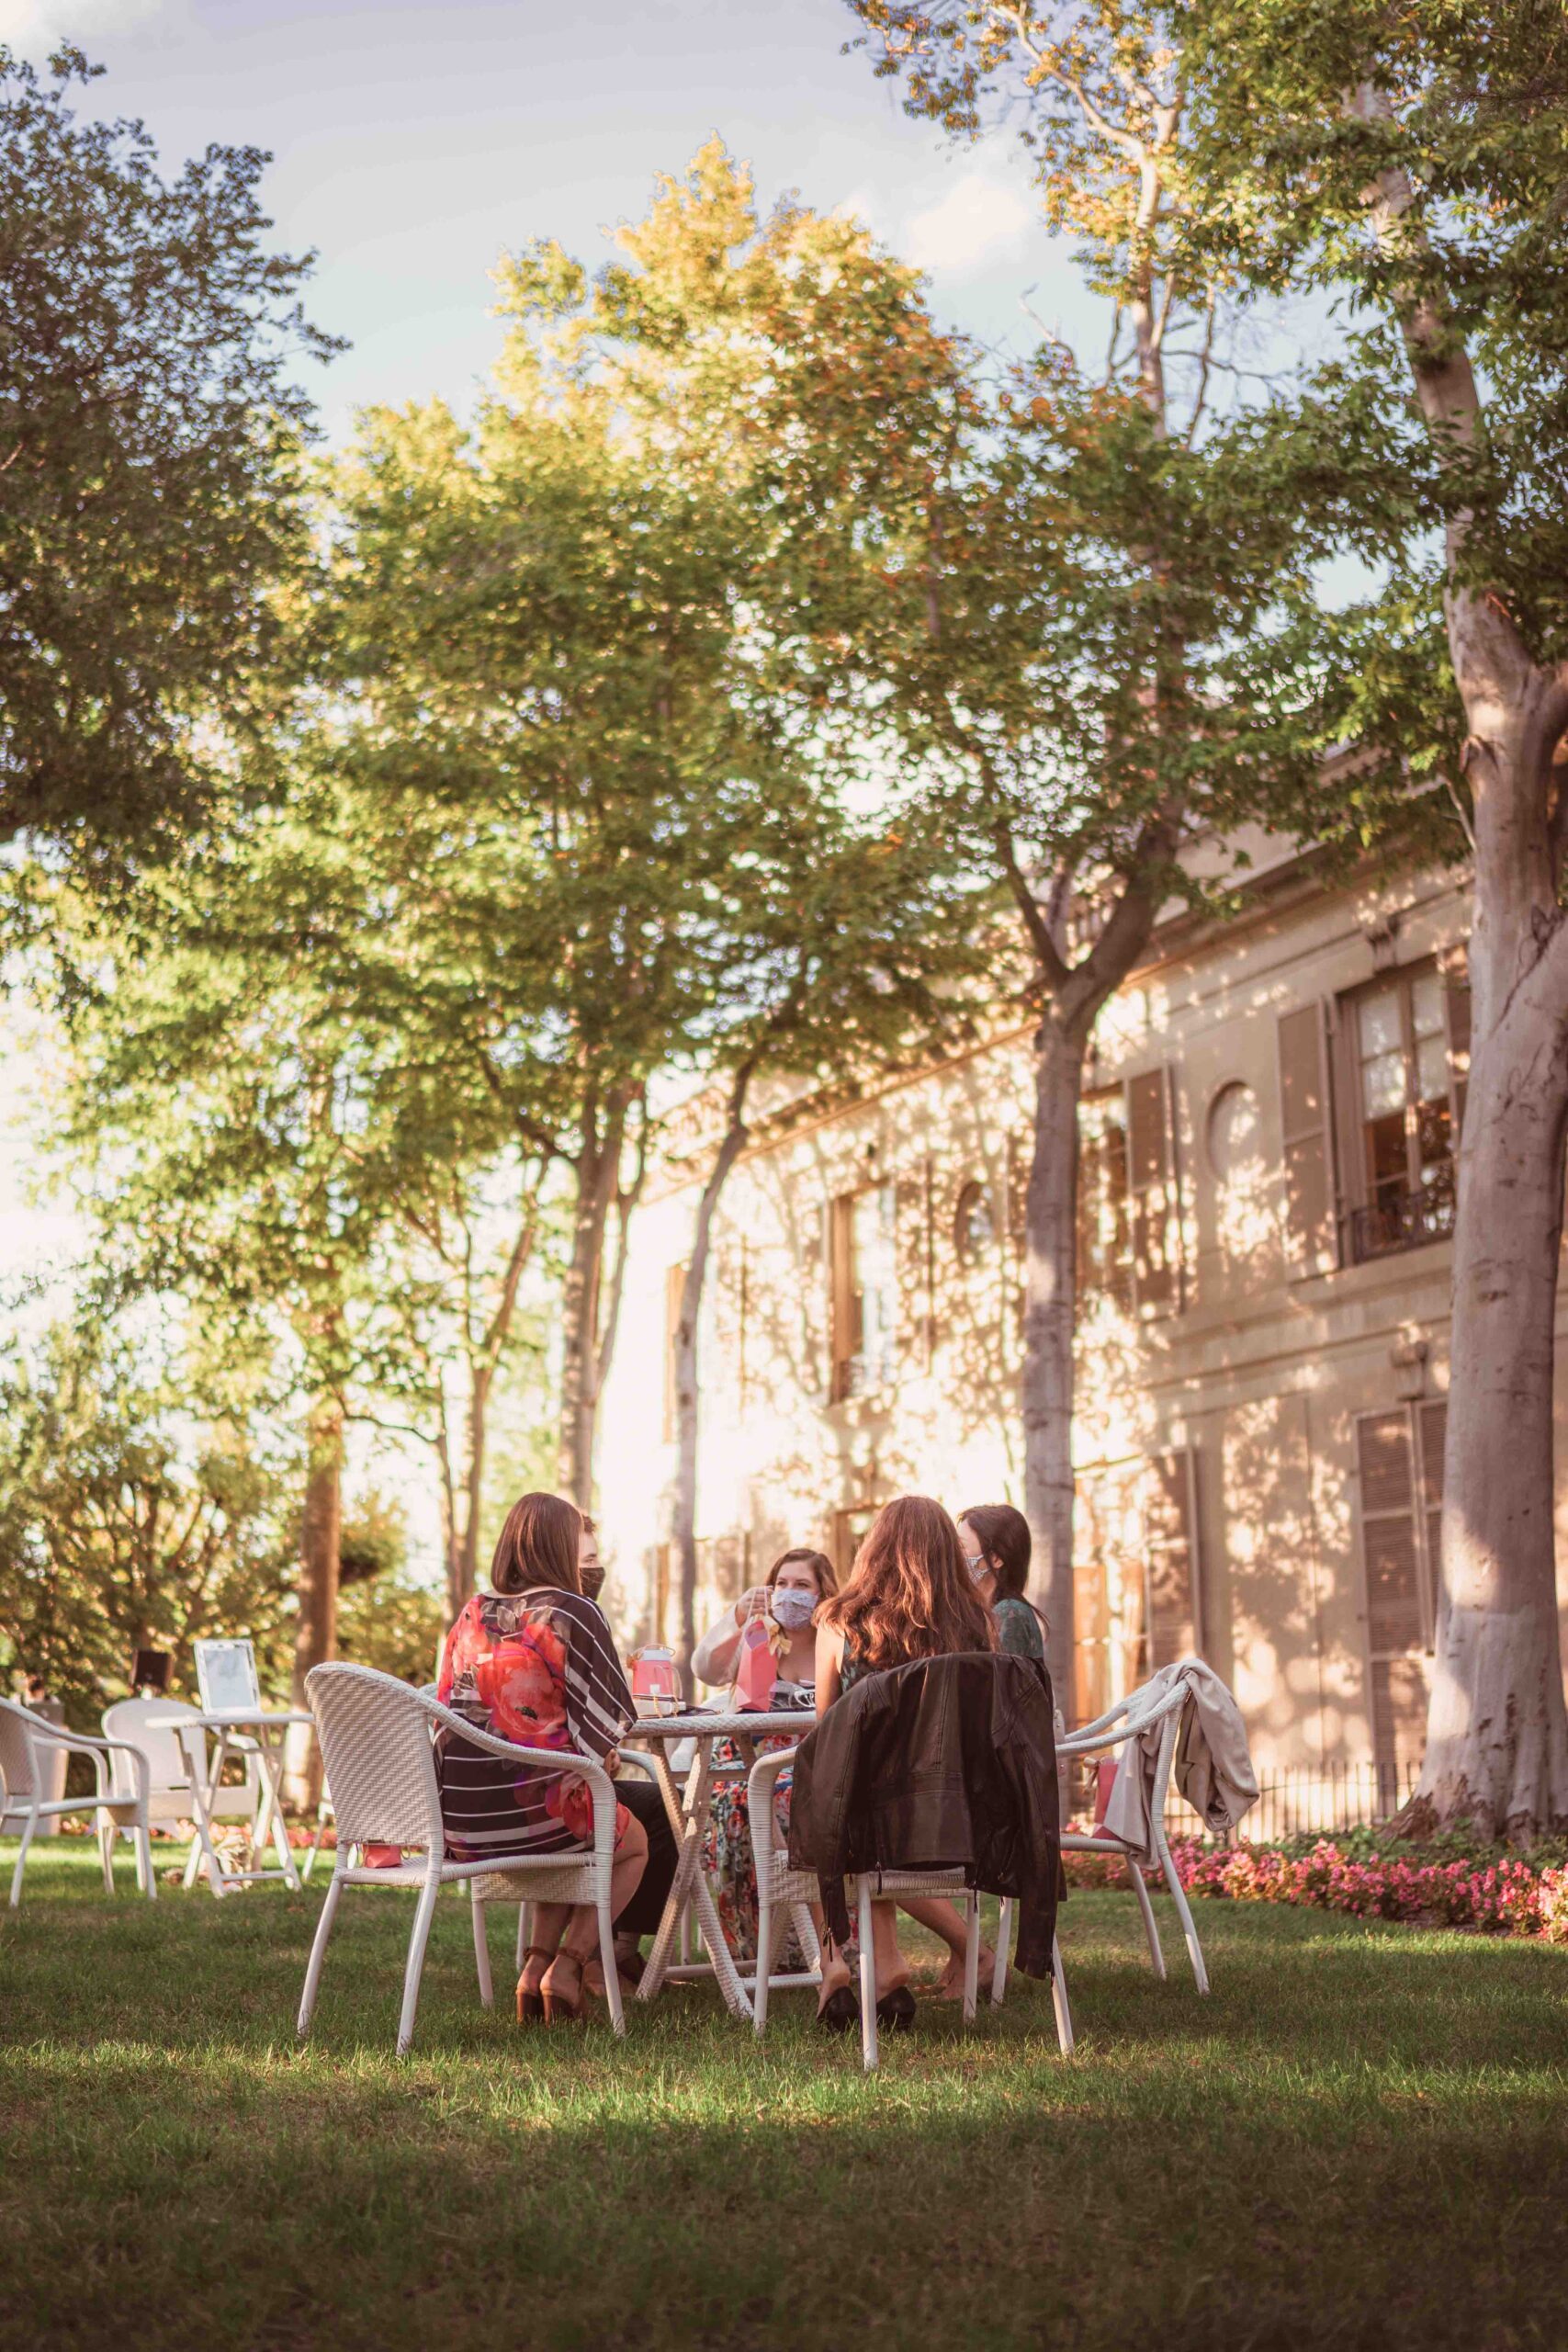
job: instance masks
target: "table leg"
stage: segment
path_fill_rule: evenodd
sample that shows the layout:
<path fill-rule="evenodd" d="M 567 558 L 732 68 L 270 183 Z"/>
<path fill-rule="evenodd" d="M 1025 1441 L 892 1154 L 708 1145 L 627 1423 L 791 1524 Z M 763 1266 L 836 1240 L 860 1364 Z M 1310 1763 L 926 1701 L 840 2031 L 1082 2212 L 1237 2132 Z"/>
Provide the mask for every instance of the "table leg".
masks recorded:
<path fill-rule="evenodd" d="M 211 1832 L 210 1792 L 219 1785 L 227 1751 L 226 1735 L 219 1734 L 215 1762 L 208 1769 L 206 1731 L 198 1729 L 190 1735 L 181 1734 L 183 1746 L 188 1736 L 195 1744 L 186 1746 L 193 1808 L 196 1816 L 197 1842 L 214 1897 L 220 1899 L 229 1891 Z"/>
<path fill-rule="evenodd" d="M 281 1799 L 281 1778 L 283 1767 L 285 1736 L 257 1725 L 258 1774 L 264 1786 L 253 1835 L 253 1867 L 263 1867 L 269 1825 L 285 1880 L 292 1891 L 299 1892 L 299 1882 L 289 1846 Z"/>
<path fill-rule="evenodd" d="M 650 2001 L 662 1986 L 682 1917 L 694 1911 L 702 1930 L 715 1977 L 728 2007 L 734 2014 L 750 2019 L 750 2003 L 727 1940 L 711 1892 L 701 1868 L 701 1851 L 707 1819 L 713 1740 L 699 1738 L 683 1797 L 678 1796 L 665 1753 L 655 1748 L 655 1760 L 667 1811 L 680 1839 L 680 1852 L 670 1894 L 650 1957 L 637 1988 L 637 1998 Z"/>
<path fill-rule="evenodd" d="M 705 1807 L 712 1741 L 697 1740 L 683 1802 L 676 1788 L 668 1753 L 663 1744 L 650 1744 L 658 1782 L 678 1848 L 678 1859 L 664 1912 L 637 1991 L 638 2000 L 650 2001 L 661 1989 L 675 1938 L 688 1902 L 692 1883 L 700 1862 L 700 1835 L 695 1828 L 700 1807 Z"/>

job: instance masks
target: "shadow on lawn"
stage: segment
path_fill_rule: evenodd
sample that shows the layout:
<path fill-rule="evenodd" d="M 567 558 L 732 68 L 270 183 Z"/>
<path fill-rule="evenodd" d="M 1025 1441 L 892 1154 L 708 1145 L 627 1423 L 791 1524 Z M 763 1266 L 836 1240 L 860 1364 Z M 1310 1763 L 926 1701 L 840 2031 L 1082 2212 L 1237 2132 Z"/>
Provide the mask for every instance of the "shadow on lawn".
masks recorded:
<path fill-rule="evenodd" d="M 1074 1895 L 1066 1939 L 1081 2054 L 1057 2059 L 1045 1993 L 1031 1987 L 972 2035 L 930 2007 L 867 2082 L 852 2049 L 824 2044 L 795 1999 L 760 2049 L 705 1991 L 671 1993 L 616 2043 L 606 2030 L 530 2036 L 479 2008 L 464 1906 L 441 1905 L 414 2052 L 400 2064 L 391 2052 L 410 1905 L 387 1895 L 345 1901 L 311 2044 L 298 2048 L 291 2026 L 318 1900 L 269 1889 L 218 1906 L 204 1895 L 147 1905 L 50 1894 L 48 1871 L 36 1905 L 0 1932 L 6 2001 L 0 2055 L 0 2345 L 87 2346 L 134 2335 L 144 2352 L 192 2352 L 220 2337 L 262 2348 L 506 2345 L 511 2352 L 837 2352 L 837 2346 L 1120 2347 L 1154 2334 L 1172 2352 L 1310 2345 L 1511 2347 L 1568 2337 L 1563 2081 L 1568 1955 L 1241 1906 L 1199 1914 L 1219 1989 L 1201 2001 L 1168 1934 L 1172 1983 L 1152 1980 L 1125 1897 Z"/>

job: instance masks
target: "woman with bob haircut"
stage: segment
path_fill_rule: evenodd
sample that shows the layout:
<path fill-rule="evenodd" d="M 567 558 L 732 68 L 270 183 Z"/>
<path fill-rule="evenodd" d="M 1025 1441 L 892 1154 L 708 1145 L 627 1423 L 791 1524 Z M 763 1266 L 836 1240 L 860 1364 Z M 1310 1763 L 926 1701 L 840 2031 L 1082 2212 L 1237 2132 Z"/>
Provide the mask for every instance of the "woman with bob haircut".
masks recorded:
<path fill-rule="evenodd" d="M 950 1653 L 995 1650 L 998 1641 L 991 1613 L 976 1591 L 954 1523 L 940 1504 L 924 1497 L 903 1497 L 883 1507 L 862 1544 L 846 1586 L 817 1611 L 816 1710 L 819 1716 L 866 1674 Z M 897 1944 L 895 1904 L 889 1900 L 872 1904 L 878 2022 L 894 2029 L 907 2029 L 915 2015 L 908 1970 Z M 858 2015 L 848 1957 L 829 1941 L 825 1946 L 818 2018 L 831 2030 L 849 2030 Z M 942 1991 L 962 1970 L 966 1930 L 953 1905 L 934 1900 L 908 1902 L 902 1907 L 947 1944 L 950 1959 Z"/>
<path fill-rule="evenodd" d="M 636 1709 L 605 1619 L 582 1592 L 579 1555 L 592 1543 L 577 1506 L 553 1495 L 533 1491 L 513 1505 L 495 1550 L 490 1591 L 468 1601 L 447 1635 L 437 1688 L 439 1700 L 478 1728 L 524 1747 L 592 1755 L 614 1771 L 615 1745 L 636 1720 Z M 580 1776 L 481 1754 L 446 1731 L 438 1737 L 437 1771 L 448 1842 L 460 1859 L 579 1849 L 592 1841 L 592 1795 Z M 535 1942 L 528 1947 L 516 1994 L 518 2021 L 575 2019 L 582 2015 L 585 1967 L 597 1944 L 597 1919 L 592 1906 L 541 1903 L 534 1906 Z M 611 1911 L 618 1920 L 643 1877 L 649 1849 L 644 1826 L 623 1804 L 617 1804 Z"/>

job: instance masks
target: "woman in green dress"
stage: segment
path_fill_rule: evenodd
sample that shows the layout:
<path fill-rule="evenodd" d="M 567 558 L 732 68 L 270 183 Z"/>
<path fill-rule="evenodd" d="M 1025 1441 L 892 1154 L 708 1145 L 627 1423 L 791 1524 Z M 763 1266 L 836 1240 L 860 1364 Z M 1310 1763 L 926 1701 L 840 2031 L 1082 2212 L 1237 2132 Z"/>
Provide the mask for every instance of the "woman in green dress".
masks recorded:
<path fill-rule="evenodd" d="M 1028 1522 L 1021 1512 L 1008 1504 L 972 1507 L 958 1517 L 957 1527 L 965 1559 L 977 1590 L 993 1612 L 998 1650 L 1043 1659 L 1046 1619 L 1025 1596 L 1032 1547 Z"/>

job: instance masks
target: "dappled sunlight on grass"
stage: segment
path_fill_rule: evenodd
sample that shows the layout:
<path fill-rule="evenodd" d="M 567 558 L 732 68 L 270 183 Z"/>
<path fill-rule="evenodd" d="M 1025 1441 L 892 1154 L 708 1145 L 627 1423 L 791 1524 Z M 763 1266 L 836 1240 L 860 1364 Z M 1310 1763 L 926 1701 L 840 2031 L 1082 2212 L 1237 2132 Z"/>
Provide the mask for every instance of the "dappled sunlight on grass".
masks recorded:
<path fill-rule="evenodd" d="M 1046 1990 L 1014 1978 L 1006 2007 L 964 2034 L 956 2012 L 922 1997 L 915 2033 L 885 2040 L 882 2074 L 864 2079 L 855 2049 L 818 2034 L 805 1996 L 784 1996 L 764 2045 L 726 2019 L 707 1989 L 674 1988 L 616 2043 L 602 2019 L 577 2032 L 521 2034 L 509 2018 L 502 1915 L 491 1923 L 499 2008 L 479 2007 L 465 1904 L 439 1905 L 414 2051 L 400 2063 L 391 2049 L 411 1903 L 383 1894 L 344 1898 L 311 2043 L 297 2046 L 291 2024 L 319 1896 L 266 1888 L 218 1905 L 205 1894 L 106 1903 L 78 1854 L 49 1854 L 30 1875 L 22 1914 L 1 1928 L 0 2261 L 0 2344 L 97 2345 L 123 2331 L 143 2346 L 417 2346 L 440 2339 L 517 2347 L 835 2347 L 839 2343 L 1121 2346 L 1156 2328 L 1163 2345 L 1552 2343 L 1568 2335 L 1568 1952 L 1255 1905 L 1205 1905 L 1198 1916 L 1217 1991 L 1196 1996 L 1168 1904 L 1159 1905 L 1171 1982 L 1153 1980 L 1125 1895 L 1075 1893 L 1063 1928 L 1079 2052 L 1058 2058 Z M 1506 2240 L 1477 2219 L 1506 2212 Z"/>

